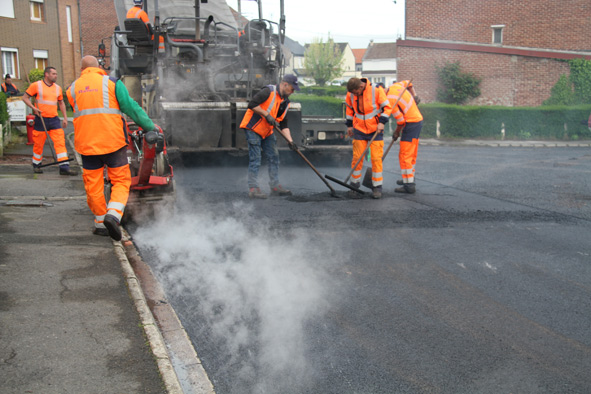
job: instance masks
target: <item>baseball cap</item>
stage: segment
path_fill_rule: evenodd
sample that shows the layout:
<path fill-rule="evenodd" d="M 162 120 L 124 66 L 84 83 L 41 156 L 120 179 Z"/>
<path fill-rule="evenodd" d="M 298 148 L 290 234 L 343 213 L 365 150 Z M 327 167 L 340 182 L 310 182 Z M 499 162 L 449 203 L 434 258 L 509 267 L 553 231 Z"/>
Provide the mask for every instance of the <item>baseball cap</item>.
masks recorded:
<path fill-rule="evenodd" d="M 298 85 L 298 81 L 296 76 L 291 74 L 286 74 L 283 78 L 282 80 L 287 83 L 291 84 L 296 91 L 300 91 L 300 87 Z"/>

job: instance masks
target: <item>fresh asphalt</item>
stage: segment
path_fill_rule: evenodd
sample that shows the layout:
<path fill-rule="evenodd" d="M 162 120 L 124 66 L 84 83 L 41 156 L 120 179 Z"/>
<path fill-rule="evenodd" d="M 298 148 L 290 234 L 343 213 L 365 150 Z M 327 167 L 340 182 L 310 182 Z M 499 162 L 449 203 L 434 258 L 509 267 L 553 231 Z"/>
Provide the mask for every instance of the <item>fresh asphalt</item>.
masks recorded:
<path fill-rule="evenodd" d="M 141 273 L 141 261 L 130 261 L 135 271 L 130 271 L 128 258 L 136 250 L 126 237 L 121 244 L 92 234 L 92 215 L 87 208 L 81 175 L 70 177 L 60 176 L 56 167 L 46 167 L 44 174 L 32 174 L 30 159 L 0 163 L 0 337 L 0 374 L 3 378 L 2 393 L 118 393 L 211 392 L 207 377 L 200 376 L 197 383 L 187 386 L 188 376 L 195 373 L 190 362 L 180 366 L 175 360 L 182 357 L 166 339 L 173 341 L 182 328 L 167 329 L 177 317 L 170 309 L 158 316 L 157 310 L 168 303 L 163 295 L 150 295 L 159 284 L 139 288 L 135 275 L 146 275 L 146 282 L 155 281 L 151 273 Z M 422 387 L 427 391 L 437 392 L 436 387 L 429 386 L 418 372 L 412 372 L 412 362 L 408 365 L 392 365 L 406 379 L 400 391 L 410 391 Z M 457 144 L 476 146 L 591 146 L 591 142 L 563 143 L 499 141 L 495 142 L 469 141 Z M 345 374 L 351 364 L 340 372 L 325 364 L 326 373 L 332 374 L 353 392 L 364 392 L 353 382 L 347 382 Z M 30 146 L 18 145 L 5 149 L 5 155 L 31 154 Z M 361 353 L 384 344 L 365 342 L 360 337 L 356 346 Z M 465 324 L 474 325 L 478 323 L 449 320 L 450 335 Z M 511 365 L 498 366 L 499 372 L 489 379 L 503 379 L 502 371 L 510 376 Z M 381 392 L 379 375 L 374 383 L 366 382 L 373 392 Z M 155 317 L 150 317 L 140 302 L 144 295 Z M 361 316 L 359 323 L 346 323 L 349 330 L 356 330 L 368 316 Z M 425 308 L 435 292 L 422 293 Z M 411 283 L 417 292 L 421 290 L 420 279 L 413 277 Z M 159 348 L 153 337 L 165 338 L 165 349 Z M 315 202 L 296 196 L 290 201 L 304 203 Z M 424 141 L 425 146 L 441 145 L 439 141 Z M 331 324 L 345 323 L 338 314 Z M 359 273 L 342 271 L 345 278 Z M 315 197 L 318 189 L 309 194 L 323 202 L 324 197 Z M 522 387 L 534 386 L 534 382 L 526 381 Z M 325 336 L 326 327 L 315 327 Z M 376 291 L 387 284 L 378 281 Z M 366 372 L 371 373 L 379 370 L 378 365 Z M 413 275 L 410 271 L 402 271 L 407 278 Z M 283 208 L 269 200 L 276 210 Z M 221 379 L 220 386 L 232 386 Z M 432 189 L 428 183 L 422 186 L 428 191 Z M 309 215 L 303 218 L 311 223 L 313 219 Z M 452 191 L 445 199 L 454 199 Z M 465 296 L 474 295 L 465 288 Z M 406 203 L 409 209 L 413 209 L 413 203 Z M 297 227 L 306 225 L 296 220 Z M 518 346 L 515 341 L 505 346 Z M 355 216 L 362 223 L 366 218 Z M 437 271 L 435 264 L 428 269 Z M 534 350 L 523 348 L 523 352 Z"/>

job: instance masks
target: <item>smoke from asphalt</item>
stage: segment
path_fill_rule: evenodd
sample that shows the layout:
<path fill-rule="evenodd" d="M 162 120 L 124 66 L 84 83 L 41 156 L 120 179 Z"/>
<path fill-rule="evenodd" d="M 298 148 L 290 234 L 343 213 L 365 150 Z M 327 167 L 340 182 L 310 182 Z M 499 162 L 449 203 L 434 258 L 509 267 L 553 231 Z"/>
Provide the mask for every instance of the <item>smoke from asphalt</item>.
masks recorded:
<path fill-rule="evenodd" d="M 236 202 L 214 212 L 196 209 L 200 204 L 191 195 L 192 202 L 177 200 L 177 209 L 158 213 L 155 219 L 139 227 L 133 238 L 145 259 L 149 261 L 174 306 L 175 302 L 184 304 L 180 317 L 195 343 L 196 349 L 218 392 L 245 393 L 251 392 L 262 393 L 288 392 L 295 387 L 305 387 L 307 381 L 312 383 L 314 372 L 306 361 L 306 352 L 310 345 L 305 342 L 306 324 L 327 310 L 329 292 L 326 268 L 331 259 L 322 248 L 309 248 L 313 241 L 301 230 L 283 229 L 259 216 L 250 203 Z"/>

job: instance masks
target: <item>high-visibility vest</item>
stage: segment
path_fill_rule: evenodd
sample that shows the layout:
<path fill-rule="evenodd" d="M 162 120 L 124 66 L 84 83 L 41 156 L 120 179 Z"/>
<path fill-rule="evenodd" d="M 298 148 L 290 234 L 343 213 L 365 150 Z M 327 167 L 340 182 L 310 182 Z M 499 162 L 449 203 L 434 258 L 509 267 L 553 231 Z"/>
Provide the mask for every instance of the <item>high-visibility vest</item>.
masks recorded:
<path fill-rule="evenodd" d="M 389 119 L 391 108 L 390 103 L 387 99 L 383 89 L 376 89 L 367 79 L 363 78 L 361 80 L 367 84 L 361 96 L 363 104 L 363 112 L 361 112 L 359 104 L 359 97 L 349 91 L 346 97 L 346 119 L 352 122 L 354 128 L 366 134 L 370 134 L 376 131 L 380 116 L 384 116 Z"/>
<path fill-rule="evenodd" d="M 74 117 L 75 145 L 76 151 L 83 155 L 99 155 L 111 153 L 118 150 L 127 144 L 127 137 L 115 89 L 116 83 L 108 77 L 105 71 L 99 68 L 89 67 L 82 71 L 81 77 L 72 83 L 67 92 L 68 98 L 74 110 Z"/>
<path fill-rule="evenodd" d="M 273 126 L 269 124 L 265 118 L 255 113 L 252 109 L 248 109 L 240 125 L 240 128 L 248 129 L 253 131 L 265 138 L 273 133 Z M 273 85 L 269 85 L 271 92 L 267 100 L 260 105 L 261 108 L 268 112 L 280 123 L 285 117 L 289 108 L 289 102 L 284 111 L 280 114 L 278 113 L 280 106 L 285 100 L 281 98 L 276 86 Z"/>
<path fill-rule="evenodd" d="M 149 18 L 146 12 L 139 6 L 133 6 L 128 12 L 126 18 L 129 19 L 141 19 L 145 24 L 149 23 Z"/>
<path fill-rule="evenodd" d="M 36 106 L 42 113 L 42 117 L 49 118 L 58 117 L 58 101 L 63 100 L 62 89 L 54 82 L 50 87 L 42 80 L 30 85 L 26 92 L 30 96 L 36 98 Z"/>
<path fill-rule="evenodd" d="M 407 123 L 415 123 L 423 120 L 422 114 L 420 112 L 412 94 L 407 89 L 402 95 L 396 106 L 392 110 L 392 116 L 395 118 L 398 125 L 404 125 Z M 394 84 L 388 89 L 388 94 L 387 96 L 393 106 L 395 100 L 397 99 L 403 89 L 409 85 L 409 81 L 402 81 Z"/>

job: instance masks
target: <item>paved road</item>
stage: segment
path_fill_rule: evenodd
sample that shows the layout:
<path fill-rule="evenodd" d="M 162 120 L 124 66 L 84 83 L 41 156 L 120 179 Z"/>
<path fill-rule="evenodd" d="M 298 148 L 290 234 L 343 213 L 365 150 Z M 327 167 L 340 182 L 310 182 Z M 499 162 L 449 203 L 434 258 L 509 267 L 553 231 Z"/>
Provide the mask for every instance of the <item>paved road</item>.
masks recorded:
<path fill-rule="evenodd" d="M 163 211 L 157 220 L 132 229 L 135 243 L 155 270 L 190 335 L 218 394 L 238 393 L 587 393 L 591 384 L 591 197 L 591 150 L 587 148 L 452 147 L 428 146 L 419 149 L 417 195 L 399 195 L 392 192 L 398 175 L 395 153 L 387 159 L 383 200 L 331 198 L 324 186 L 307 167 L 282 168 L 283 182 L 295 191 L 295 196 L 250 202 L 246 197 L 246 168 L 175 168 L 179 196 L 177 206 Z M 320 168 L 321 172 L 345 178 L 347 168 Z"/>

